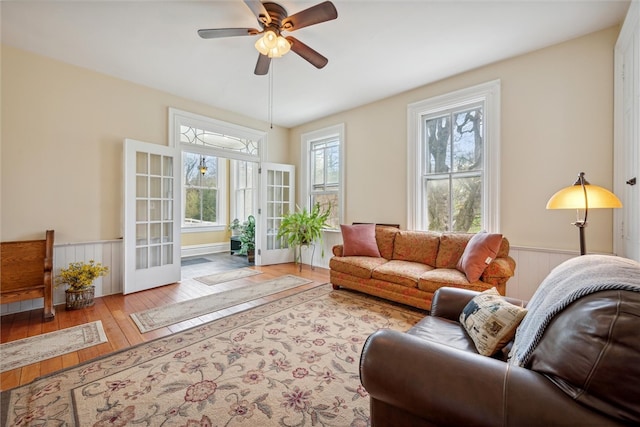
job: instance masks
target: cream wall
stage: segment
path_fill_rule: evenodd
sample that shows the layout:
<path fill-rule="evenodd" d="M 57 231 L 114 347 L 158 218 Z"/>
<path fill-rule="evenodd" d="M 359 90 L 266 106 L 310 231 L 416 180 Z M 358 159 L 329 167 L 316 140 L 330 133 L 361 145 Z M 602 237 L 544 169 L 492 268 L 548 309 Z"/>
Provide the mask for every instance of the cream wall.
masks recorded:
<path fill-rule="evenodd" d="M 300 164 L 300 134 L 344 122 L 346 134 L 345 223 L 358 221 L 407 224 L 407 149 L 407 104 L 496 79 L 501 79 L 501 231 L 514 246 L 568 250 L 578 250 L 578 230 L 569 223 L 575 220 L 575 211 L 548 211 L 544 208 L 548 199 L 556 190 L 573 183 L 579 172 L 584 171 L 589 182 L 612 190 L 613 168 L 613 70 L 614 46 L 619 30 L 615 27 L 514 58 L 496 63 L 397 95 L 384 100 L 338 114 L 291 129 L 291 158 Z M 612 252 L 612 210 L 592 210 L 589 214 L 589 226 L 587 230 L 587 247 L 590 252 Z"/>
<path fill-rule="evenodd" d="M 128 138 L 165 145 L 168 141 L 168 108 L 172 107 L 268 132 L 266 162 L 285 162 L 289 161 L 287 146 L 288 130 L 280 127 L 269 128 L 269 124 L 118 79 L 2 45 L 1 102 L 2 125 L 1 134 L 1 224 L 0 237 L 3 241 L 42 238 L 45 229 L 56 229 L 56 243 L 65 243 L 115 239 L 122 236 L 122 159 L 123 139 Z"/>

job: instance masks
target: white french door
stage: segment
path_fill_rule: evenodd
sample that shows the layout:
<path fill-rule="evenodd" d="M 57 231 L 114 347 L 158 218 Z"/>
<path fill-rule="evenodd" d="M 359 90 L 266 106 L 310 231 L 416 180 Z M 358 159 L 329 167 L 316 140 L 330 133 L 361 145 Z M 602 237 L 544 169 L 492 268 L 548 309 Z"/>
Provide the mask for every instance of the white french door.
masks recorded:
<path fill-rule="evenodd" d="M 124 276 L 123 293 L 126 294 L 177 282 L 181 277 L 180 248 L 180 229 L 178 220 L 180 216 L 180 153 L 175 148 L 126 139 L 124 150 L 124 191 Z"/>
<path fill-rule="evenodd" d="M 283 216 L 295 210 L 295 167 L 291 165 L 271 163 L 262 163 L 260 170 L 260 208 L 258 218 L 257 237 L 260 241 L 256 246 L 256 265 L 265 265 L 293 262 L 293 252 L 282 239 L 277 239 L 277 234 Z"/>
<path fill-rule="evenodd" d="M 630 6 L 615 48 L 615 55 L 614 144 L 614 191 L 622 201 L 623 207 L 614 211 L 614 252 L 618 255 L 640 261 L 640 69 L 640 2 L 634 1 Z"/>

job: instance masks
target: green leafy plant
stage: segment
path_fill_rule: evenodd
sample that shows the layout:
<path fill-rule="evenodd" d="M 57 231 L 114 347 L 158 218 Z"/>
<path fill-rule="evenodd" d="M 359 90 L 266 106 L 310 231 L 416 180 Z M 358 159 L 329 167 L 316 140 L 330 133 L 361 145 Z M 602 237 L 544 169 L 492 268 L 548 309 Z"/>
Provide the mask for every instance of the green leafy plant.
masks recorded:
<path fill-rule="evenodd" d="M 93 285 L 96 278 L 107 275 L 109 270 L 108 267 L 104 266 L 100 263 L 96 263 L 93 259 L 87 263 L 83 262 L 73 262 L 69 264 L 68 268 L 62 268 L 56 278 L 56 287 L 62 285 L 68 285 L 68 290 L 76 291 L 86 289 Z"/>
<path fill-rule="evenodd" d="M 316 203 L 309 212 L 306 208 L 300 209 L 298 206 L 296 211 L 284 216 L 281 222 L 277 236 L 278 239 L 284 238 L 289 247 L 294 248 L 294 256 L 296 264 L 301 259 L 301 246 L 306 246 L 318 242 L 322 245 L 322 230 L 329 227 L 327 221 L 330 215 L 331 209 L 330 204 L 326 210 L 322 210 L 319 203 Z M 322 249 L 322 256 L 324 256 L 324 249 Z M 297 248 L 299 253 L 295 252 Z"/>
<path fill-rule="evenodd" d="M 242 231 L 240 235 L 240 241 L 241 245 L 239 253 L 241 254 L 248 255 L 251 250 L 252 252 L 255 248 L 255 218 L 253 215 L 249 215 L 247 219 L 242 226 Z"/>
<path fill-rule="evenodd" d="M 240 232 L 242 230 L 243 226 L 238 218 L 236 218 L 229 224 L 228 229 L 228 230 L 233 231 L 231 232 L 236 231 Z"/>

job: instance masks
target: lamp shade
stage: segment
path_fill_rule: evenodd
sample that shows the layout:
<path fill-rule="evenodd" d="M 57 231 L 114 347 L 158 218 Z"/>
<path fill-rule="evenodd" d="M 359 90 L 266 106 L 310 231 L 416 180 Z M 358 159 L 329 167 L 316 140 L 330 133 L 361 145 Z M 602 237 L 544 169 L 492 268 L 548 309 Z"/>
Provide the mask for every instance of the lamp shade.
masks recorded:
<path fill-rule="evenodd" d="M 584 192 L 586 190 L 589 209 L 598 208 L 618 208 L 622 207 L 621 201 L 611 192 L 600 186 L 588 184 L 584 184 L 584 191 L 580 184 L 576 184 L 560 190 L 553 195 L 548 201 L 546 207 L 548 209 L 585 209 L 585 196 Z"/>

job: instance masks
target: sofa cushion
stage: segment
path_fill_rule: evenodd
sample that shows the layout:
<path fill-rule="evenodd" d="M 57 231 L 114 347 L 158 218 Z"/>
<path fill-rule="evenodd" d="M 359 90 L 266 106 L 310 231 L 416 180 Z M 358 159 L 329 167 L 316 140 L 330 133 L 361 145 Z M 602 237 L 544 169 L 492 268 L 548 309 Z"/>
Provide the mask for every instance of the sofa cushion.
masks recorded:
<path fill-rule="evenodd" d="M 376 225 L 376 239 L 380 255 L 388 260 L 392 259 L 393 255 L 395 236 L 400 231 L 398 228 L 389 226 L 384 226 Z"/>
<path fill-rule="evenodd" d="M 465 307 L 460 315 L 460 322 L 473 341 L 479 353 L 486 356 L 491 356 L 497 352 L 513 339 L 517 328 L 527 312 L 526 308 L 521 307 L 511 304 L 502 297 L 494 287 L 474 297 Z"/>
<path fill-rule="evenodd" d="M 458 322 L 438 317 L 427 316 L 407 331 L 407 333 L 428 341 L 445 345 L 468 352 L 478 353 L 474 343 Z"/>
<path fill-rule="evenodd" d="M 340 225 L 343 239 L 343 256 L 357 256 L 380 257 L 380 252 L 379 252 L 376 240 L 376 228 L 374 224 L 359 224 L 355 225 Z"/>
<path fill-rule="evenodd" d="M 426 272 L 421 275 L 418 282 L 418 286 L 421 290 L 432 293 L 443 286 L 447 286 L 467 289 L 481 292 L 493 287 L 483 282 L 479 281 L 470 284 L 464 273 L 456 269 L 437 268 Z"/>
<path fill-rule="evenodd" d="M 479 280 L 487 266 L 495 259 L 502 243 L 502 235 L 482 232 L 474 235 L 469 241 L 456 267 L 460 271 L 464 272 L 469 282 L 473 283 Z"/>
<path fill-rule="evenodd" d="M 390 260 L 390 261 L 375 268 L 372 273 L 372 278 L 406 286 L 416 288 L 418 285 L 418 281 L 421 275 L 425 272 L 433 269 L 433 267 L 423 264 L 414 262 L 395 260 Z"/>
<path fill-rule="evenodd" d="M 463 253 L 469 241 L 473 236 L 475 234 L 469 233 L 443 233 L 440 238 L 440 243 L 436 263 L 436 268 L 455 268 Z"/>
<path fill-rule="evenodd" d="M 331 258 L 329 263 L 330 269 L 355 276 L 360 278 L 367 279 L 371 278 L 372 273 L 375 268 L 388 262 L 385 258 L 381 258 L 357 256 L 345 257 L 335 256 Z"/>
<path fill-rule="evenodd" d="M 440 234 L 432 232 L 420 231 L 408 231 L 404 230 L 397 233 L 394 242 L 394 250 L 392 260 L 411 261 L 420 263 L 435 267 L 440 238 Z"/>

